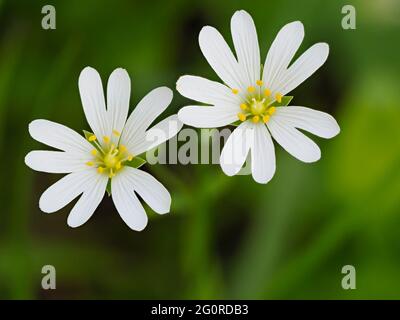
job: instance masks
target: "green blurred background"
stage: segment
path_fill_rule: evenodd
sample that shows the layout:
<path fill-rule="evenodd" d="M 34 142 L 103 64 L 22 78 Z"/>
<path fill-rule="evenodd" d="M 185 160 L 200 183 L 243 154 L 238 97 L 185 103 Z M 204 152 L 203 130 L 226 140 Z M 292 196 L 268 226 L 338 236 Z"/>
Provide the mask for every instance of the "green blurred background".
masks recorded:
<path fill-rule="evenodd" d="M 251 1 L 98 1 L 0 1 L 0 149 L 1 154 L 0 271 L 0 299 L 106 298 L 168 298 L 317 299 L 400 298 L 400 78 L 400 43 L 400 2 L 396 0 L 340 1 L 255 0 Z M 300 20 L 305 24 L 306 36 L 299 53 L 317 41 L 330 43 L 330 55 L 327 62 L 314 76 L 293 92 L 295 104 L 312 107 L 333 114 L 341 126 L 341 134 L 332 140 L 315 139 L 322 149 L 322 159 L 314 164 L 302 164 L 277 146 L 277 173 L 268 185 L 259 185 L 249 176 L 226 177 L 218 165 L 161 165 L 144 167 L 169 189 L 173 199 L 171 213 L 162 217 L 152 214 L 147 228 L 140 233 L 129 230 L 118 215 L 110 198 L 106 197 L 90 221 L 78 229 L 68 228 L 66 220 L 72 204 L 55 214 L 47 215 L 40 212 L 38 202 L 41 193 L 61 176 L 35 172 L 24 166 L 23 157 L 31 149 L 47 149 L 29 137 L 28 124 L 32 119 L 43 118 L 62 123 L 78 131 L 88 129 L 81 106 L 77 84 L 79 73 L 88 64 L 99 71 L 104 81 L 115 67 L 126 67 L 132 79 L 131 108 L 151 89 L 163 85 L 173 88 L 178 77 L 184 73 L 218 79 L 203 57 L 198 46 L 198 33 L 203 25 L 214 25 L 231 44 L 229 24 L 232 14 L 239 9 L 246 9 L 253 17 L 257 27 L 263 61 L 273 39 L 281 27 L 289 21 Z M 57 269 L 57 290 L 41 290 L 41 268 L 49 263 Z M 341 9 L 344 4 L 353 4 L 357 11 L 357 30 L 343 30 Z M 357 272 L 357 290 L 343 290 L 341 268 L 346 264 L 354 265 Z M 43 30 L 41 9 L 47 3 L 56 7 L 57 30 Z M 166 114 L 174 113 L 188 101 L 175 91 L 173 102 Z"/>

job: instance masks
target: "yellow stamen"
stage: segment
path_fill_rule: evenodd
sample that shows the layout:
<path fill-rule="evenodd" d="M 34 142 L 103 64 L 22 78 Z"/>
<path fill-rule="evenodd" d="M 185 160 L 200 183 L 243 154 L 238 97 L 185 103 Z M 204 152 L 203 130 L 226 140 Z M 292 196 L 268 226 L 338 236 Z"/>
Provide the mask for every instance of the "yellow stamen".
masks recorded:
<path fill-rule="evenodd" d="M 267 97 L 269 97 L 271 95 L 271 91 L 269 89 L 265 89 L 264 91 L 264 95 Z"/>
<path fill-rule="evenodd" d="M 279 93 L 278 92 L 275 96 L 276 99 L 278 103 L 281 103 L 282 99 L 282 95 Z"/>
<path fill-rule="evenodd" d="M 103 140 L 107 145 L 110 141 L 110 137 L 106 136 L 105 137 L 104 135 Z"/>
<path fill-rule="evenodd" d="M 262 86 L 263 84 L 264 83 L 260 80 L 257 80 L 256 83 L 258 86 Z"/>
<path fill-rule="evenodd" d="M 263 122 L 266 123 L 269 121 L 270 117 L 269 115 L 264 115 L 263 118 Z"/>
<path fill-rule="evenodd" d="M 121 134 L 120 132 L 114 129 L 112 132 L 115 136 L 119 137 Z"/>
<path fill-rule="evenodd" d="M 234 88 L 232 90 L 233 95 L 234 94 L 238 94 L 239 90 Z"/>
<path fill-rule="evenodd" d="M 240 106 L 241 110 L 246 111 L 248 108 L 248 106 L 244 103 L 243 102 Z"/>
<path fill-rule="evenodd" d="M 98 138 L 94 135 L 91 135 L 88 139 L 88 141 L 92 142 L 96 140 Z"/>
<path fill-rule="evenodd" d="M 127 151 L 127 149 L 124 145 L 120 145 L 119 148 L 120 152 L 123 153 L 126 151 Z"/>
<path fill-rule="evenodd" d="M 253 123 L 258 123 L 260 119 L 261 118 L 257 115 L 252 118 Z"/>
<path fill-rule="evenodd" d="M 251 93 L 255 91 L 255 87 L 254 86 L 250 86 L 246 89 L 249 90 L 247 91 Z"/>
<path fill-rule="evenodd" d="M 101 174 L 104 172 L 104 168 L 102 167 L 98 167 L 97 170 L 98 173 Z"/>
<path fill-rule="evenodd" d="M 271 106 L 268 110 L 268 114 L 271 115 L 273 115 L 275 113 L 276 109 L 274 106 Z"/>
<path fill-rule="evenodd" d="M 117 162 L 116 166 L 115 167 L 118 171 L 121 167 L 121 162 Z"/>
<path fill-rule="evenodd" d="M 91 152 L 92 155 L 95 156 L 96 156 L 98 152 L 97 149 L 93 149 Z"/>
<path fill-rule="evenodd" d="M 85 165 L 92 166 L 94 165 L 94 162 L 90 161 L 85 163 L 87 164 Z"/>
<path fill-rule="evenodd" d="M 112 178 L 114 175 L 115 177 L 115 175 L 112 168 L 110 169 L 109 178 Z"/>
<path fill-rule="evenodd" d="M 246 115 L 242 113 L 238 113 L 238 115 L 237 115 L 240 121 L 242 121 L 242 122 L 246 120 Z"/>
<path fill-rule="evenodd" d="M 129 155 L 127 159 L 129 160 L 127 161 L 132 161 L 133 157 L 133 155 Z"/>

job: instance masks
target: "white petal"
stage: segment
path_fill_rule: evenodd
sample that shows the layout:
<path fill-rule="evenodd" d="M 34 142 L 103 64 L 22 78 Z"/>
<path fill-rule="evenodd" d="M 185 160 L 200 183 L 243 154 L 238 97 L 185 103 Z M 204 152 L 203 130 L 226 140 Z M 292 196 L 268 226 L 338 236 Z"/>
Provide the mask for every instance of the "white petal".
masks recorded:
<path fill-rule="evenodd" d="M 29 133 L 34 139 L 51 147 L 69 152 L 83 154 L 89 153 L 91 149 L 93 149 L 92 145 L 80 135 L 71 129 L 65 126 L 51 121 L 40 119 L 32 121 L 29 125 Z"/>
<path fill-rule="evenodd" d="M 109 136 L 111 132 L 110 124 L 107 118 L 107 116 L 103 88 L 100 76 L 96 70 L 90 67 L 86 67 L 81 72 L 78 83 L 83 109 L 87 120 L 93 132 L 98 138 L 100 143 L 102 143 L 102 136 Z"/>
<path fill-rule="evenodd" d="M 187 75 L 179 78 L 177 82 L 177 91 L 182 95 L 193 100 L 207 104 L 218 106 L 239 106 L 241 102 L 240 96 L 232 93 L 232 90 L 223 84 L 200 77 Z"/>
<path fill-rule="evenodd" d="M 119 214 L 126 224 L 132 229 L 137 231 L 141 231 L 146 227 L 148 219 L 145 211 L 143 207 L 135 194 L 132 186 L 129 181 L 123 173 L 122 171 L 111 180 L 112 198 L 115 205 Z"/>
<path fill-rule="evenodd" d="M 31 151 L 26 155 L 25 160 L 26 165 L 34 170 L 43 172 L 52 173 L 67 173 L 80 171 L 85 170 L 90 168 L 84 163 L 89 161 L 91 157 L 89 153 L 87 153 L 87 157 L 85 159 L 82 155 L 64 152 L 56 151 Z"/>
<path fill-rule="evenodd" d="M 171 103 L 173 95 L 172 91 L 166 87 L 160 87 L 153 90 L 144 97 L 139 103 L 129 117 L 121 136 L 120 143 L 128 146 L 133 144 L 139 140 L 144 139 L 146 130 L 154 121 L 168 106 Z"/>
<path fill-rule="evenodd" d="M 267 125 L 274 139 L 289 153 L 296 158 L 304 162 L 314 162 L 320 159 L 321 153 L 319 148 L 312 140 L 296 129 L 292 127 L 280 119 L 276 119 L 273 115 L 267 124 Z"/>
<path fill-rule="evenodd" d="M 107 86 L 107 110 L 108 116 L 111 120 L 110 121 L 112 130 L 115 130 L 121 133 L 125 124 L 127 117 L 129 108 L 129 104 L 131 88 L 131 84 L 129 76 L 126 70 L 121 68 L 118 68 L 112 72 L 109 78 Z M 114 144 L 118 141 L 119 137 L 112 135 Z"/>
<path fill-rule="evenodd" d="M 280 79 L 283 72 L 285 72 L 299 47 L 304 37 L 304 29 L 303 25 L 299 20 L 285 25 L 279 32 L 273 42 L 269 50 L 264 64 L 263 81 L 264 85 L 273 92 L 279 91 Z"/>
<path fill-rule="evenodd" d="M 235 110 L 234 108 L 229 107 L 197 106 L 187 106 L 180 109 L 178 113 L 179 120 L 183 122 L 184 124 L 200 128 L 212 128 L 224 126 L 232 123 L 238 120 L 237 114 L 240 109 Z"/>
<path fill-rule="evenodd" d="M 227 176 L 232 176 L 238 173 L 246 160 L 249 150 L 253 143 L 254 136 L 253 126 L 249 121 L 245 121 L 237 127 L 229 137 L 221 153 L 220 160 L 220 164 L 223 171 Z"/>
<path fill-rule="evenodd" d="M 334 118 L 330 115 L 324 112 L 319 111 L 304 107 L 296 106 L 291 106 L 287 107 L 282 107 L 276 108 L 276 112 L 273 116 L 277 119 L 283 119 L 283 121 L 293 127 L 294 127 L 311 132 L 311 133 L 324 138 L 331 138 L 335 136 L 340 132 L 340 128 L 338 124 Z"/>
<path fill-rule="evenodd" d="M 154 211 L 160 214 L 164 214 L 169 212 L 171 203 L 171 197 L 167 189 L 158 181 L 151 175 L 141 170 L 135 169 L 130 167 L 126 167 L 123 172 L 124 176 L 124 179 L 127 179 L 134 190 Z"/>
<path fill-rule="evenodd" d="M 269 182 L 272 178 L 275 172 L 275 155 L 274 146 L 270 135 L 267 128 L 264 124 L 258 124 L 254 126 L 254 141 L 253 145 L 251 149 L 252 169 L 252 175 L 255 181 L 259 183 L 265 183 Z"/>
<path fill-rule="evenodd" d="M 139 141 L 135 141 L 130 145 L 127 146 L 129 150 L 132 150 L 132 154 L 139 155 L 161 144 L 175 136 L 181 129 L 184 124 L 178 120 L 178 115 L 173 115 L 163 120 L 159 123 L 148 130 L 145 135 L 144 139 Z"/>
<path fill-rule="evenodd" d="M 67 224 L 71 227 L 78 227 L 82 225 L 89 220 L 98 206 L 102 200 L 105 192 L 108 180 L 108 176 L 104 175 L 97 174 L 90 188 L 84 191 L 83 195 L 82 195 L 73 208 L 70 213 L 67 220 Z"/>
<path fill-rule="evenodd" d="M 231 50 L 220 33 L 215 28 L 208 26 L 203 27 L 199 35 L 199 44 L 203 54 L 210 65 L 221 79 L 223 81 L 231 88 L 239 89 L 244 88 L 246 84 L 243 80 L 243 73 Z"/>
<path fill-rule="evenodd" d="M 260 80 L 260 53 L 256 29 L 252 18 L 245 10 L 235 12 L 231 20 L 231 31 L 238 62 L 245 74 L 246 84 L 248 86 L 254 86 L 257 80 Z"/>
<path fill-rule="evenodd" d="M 277 84 L 278 89 L 281 93 L 281 94 L 285 95 L 294 89 L 314 73 L 318 69 L 323 65 L 327 58 L 329 53 L 329 46 L 325 43 L 317 43 L 311 47 L 298 58 L 282 75 L 279 80 Z"/>
<path fill-rule="evenodd" d="M 90 188 L 96 180 L 96 176 L 99 176 L 94 169 L 88 170 L 72 173 L 65 176 L 48 188 L 42 195 L 39 201 L 39 206 L 42 211 L 47 213 L 51 213 L 56 211 L 64 207 L 84 191 L 90 189 Z"/>

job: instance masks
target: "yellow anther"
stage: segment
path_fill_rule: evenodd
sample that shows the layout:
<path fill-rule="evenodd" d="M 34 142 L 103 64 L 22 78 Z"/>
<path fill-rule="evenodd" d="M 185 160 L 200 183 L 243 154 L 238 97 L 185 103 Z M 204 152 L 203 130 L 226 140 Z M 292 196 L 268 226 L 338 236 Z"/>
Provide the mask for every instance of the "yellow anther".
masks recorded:
<path fill-rule="evenodd" d="M 251 93 L 255 91 L 255 87 L 254 86 L 250 86 L 246 89 L 249 90 L 247 91 Z"/>
<path fill-rule="evenodd" d="M 119 137 L 121 134 L 120 132 L 114 129 L 112 132 L 115 136 Z"/>
<path fill-rule="evenodd" d="M 121 162 L 117 162 L 117 165 L 116 163 L 115 167 L 118 171 L 121 167 Z"/>
<path fill-rule="evenodd" d="M 246 115 L 242 113 L 238 113 L 238 115 L 237 115 L 240 121 L 242 121 L 242 122 L 246 120 Z"/>
<path fill-rule="evenodd" d="M 115 175 L 112 168 L 111 170 L 110 168 L 109 176 L 108 174 L 109 178 L 111 178 L 115 176 Z"/>
<path fill-rule="evenodd" d="M 248 106 L 244 103 L 243 102 L 240 106 L 241 110 L 246 111 L 248 108 Z"/>
<path fill-rule="evenodd" d="M 104 172 L 104 168 L 102 167 L 98 167 L 97 170 L 98 173 L 101 174 Z"/>
<path fill-rule="evenodd" d="M 238 94 L 239 90 L 234 88 L 232 90 L 233 95 L 234 94 Z"/>
<path fill-rule="evenodd" d="M 94 156 L 96 156 L 98 152 L 97 149 L 93 149 L 90 153 Z"/>
<path fill-rule="evenodd" d="M 271 115 L 273 115 L 275 113 L 276 109 L 274 106 L 271 106 L 268 110 L 268 114 Z"/>
<path fill-rule="evenodd" d="M 263 84 L 262 80 L 257 80 L 256 83 L 258 86 L 262 86 Z"/>
<path fill-rule="evenodd" d="M 258 123 L 260 119 L 261 118 L 257 115 L 252 118 L 253 123 Z"/>
<path fill-rule="evenodd" d="M 94 135 L 91 135 L 88 139 L 88 141 L 92 142 L 96 140 L 98 138 Z"/>
<path fill-rule="evenodd" d="M 282 99 L 282 95 L 279 93 L 278 92 L 275 96 L 277 102 L 280 103 L 281 103 Z"/>
<path fill-rule="evenodd" d="M 127 159 L 129 160 L 127 161 L 132 161 L 133 157 L 133 155 L 129 155 Z"/>
<path fill-rule="evenodd" d="M 264 115 L 263 118 L 263 122 L 266 123 L 269 121 L 270 117 L 269 115 Z"/>
<path fill-rule="evenodd" d="M 94 165 L 94 162 L 90 161 L 85 163 L 87 164 L 85 165 L 92 166 Z"/>
<path fill-rule="evenodd" d="M 103 140 L 107 145 L 110 141 L 110 137 L 106 136 L 105 137 L 104 135 Z"/>
<path fill-rule="evenodd" d="M 127 149 L 124 145 L 120 145 L 119 148 L 120 152 L 123 153 L 126 151 L 127 151 Z"/>
<path fill-rule="evenodd" d="M 268 97 L 271 95 L 271 90 L 267 89 L 264 90 L 264 94 L 267 98 Z"/>

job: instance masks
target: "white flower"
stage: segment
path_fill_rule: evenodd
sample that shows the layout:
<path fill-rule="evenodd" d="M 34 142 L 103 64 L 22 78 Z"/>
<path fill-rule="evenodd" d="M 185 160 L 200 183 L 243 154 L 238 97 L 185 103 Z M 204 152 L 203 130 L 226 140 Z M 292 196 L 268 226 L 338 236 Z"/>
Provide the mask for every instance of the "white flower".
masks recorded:
<path fill-rule="evenodd" d="M 157 213 L 164 214 L 170 211 L 171 198 L 169 193 L 162 184 L 149 174 L 141 170 L 129 166 L 137 156 L 174 136 L 180 129 L 182 125 L 174 114 L 147 130 L 154 120 L 165 110 L 172 100 L 172 91 L 165 87 L 154 89 L 141 100 L 128 119 L 130 92 L 130 79 L 125 69 L 116 69 L 109 77 L 107 87 L 107 110 L 101 79 L 97 71 L 87 66 L 81 73 L 79 79 L 79 87 L 84 113 L 93 133 L 87 140 L 74 131 L 60 124 L 45 120 L 36 120 L 30 123 L 29 132 L 34 139 L 60 151 L 31 151 L 25 158 L 25 163 L 34 170 L 51 173 L 69 173 L 44 192 L 39 201 L 39 207 L 43 212 L 50 213 L 61 209 L 82 193 L 82 195 L 69 214 L 67 222 L 70 227 L 77 227 L 85 223 L 92 215 L 104 196 L 109 179 L 111 180 L 112 199 L 121 217 L 131 229 L 139 231 L 145 228 L 148 219 L 145 210 L 137 198 L 136 193 Z M 145 139 L 149 135 L 154 136 L 155 130 L 166 133 L 157 140 Z"/>
<path fill-rule="evenodd" d="M 273 177 L 275 170 L 275 153 L 271 135 L 285 150 L 298 159 L 305 162 L 314 162 L 320 158 L 320 149 L 314 142 L 297 129 L 305 130 L 324 138 L 331 138 L 339 133 L 340 129 L 334 118 L 326 113 L 299 106 L 284 106 L 289 99 L 285 96 L 315 72 L 327 59 L 329 48 L 326 43 L 316 43 L 289 66 L 304 37 L 304 29 L 302 23 L 298 21 L 287 24 L 280 31 L 273 42 L 265 61 L 263 71 L 261 66 L 258 40 L 254 23 L 250 15 L 244 11 L 237 11 L 231 19 L 231 31 L 237 60 L 221 35 L 215 28 L 207 26 L 202 29 L 199 36 L 199 42 L 203 55 L 225 85 L 196 76 L 182 76 L 177 83 L 177 90 L 184 96 L 208 105 L 209 106 L 186 106 L 178 112 L 179 119 L 187 125 L 203 128 L 219 127 L 231 124 L 237 121 L 241 122 L 228 139 L 221 154 L 220 163 L 224 172 L 231 177 L 239 172 L 251 150 L 251 165 L 253 178 L 260 183 L 266 183 Z"/>

